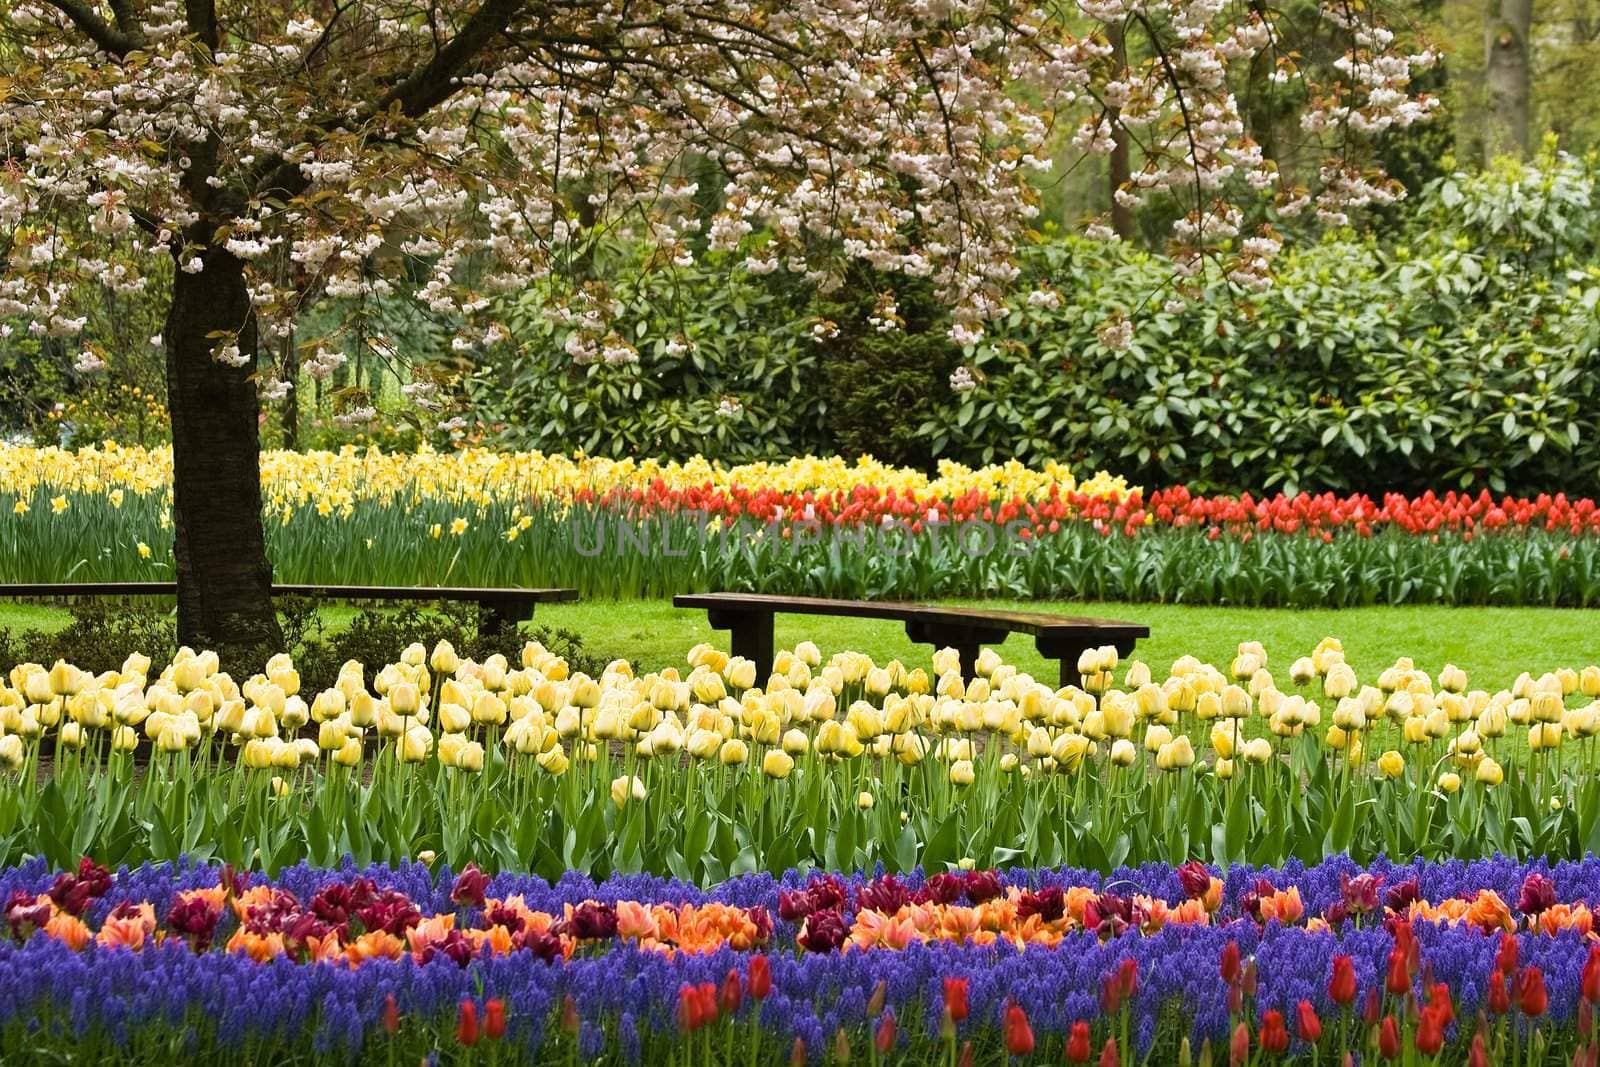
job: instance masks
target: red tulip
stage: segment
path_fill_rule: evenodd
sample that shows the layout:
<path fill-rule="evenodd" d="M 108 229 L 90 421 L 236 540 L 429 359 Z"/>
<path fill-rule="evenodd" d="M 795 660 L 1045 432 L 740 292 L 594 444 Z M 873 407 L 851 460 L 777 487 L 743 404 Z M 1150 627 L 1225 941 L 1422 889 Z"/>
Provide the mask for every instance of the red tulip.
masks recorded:
<path fill-rule="evenodd" d="M 398 1031 L 400 1024 L 400 1019 L 395 995 L 391 992 L 386 995 L 385 1006 L 383 1014 L 383 1026 L 386 1032 L 393 1034 Z"/>
<path fill-rule="evenodd" d="M 791 1047 L 789 1062 L 791 1067 L 805 1067 L 807 1060 L 807 1049 L 804 1041 L 801 1037 L 796 1037 Z"/>
<path fill-rule="evenodd" d="M 1510 1008 L 1510 1002 L 1505 973 L 1497 968 L 1487 978 L 1487 1006 L 1490 1013 L 1494 1015 L 1504 1015 Z"/>
<path fill-rule="evenodd" d="M 1367 990 L 1363 1011 L 1363 1025 L 1371 1026 L 1378 1025 L 1381 1008 L 1381 1002 L 1379 992 L 1375 986 Z"/>
<path fill-rule="evenodd" d="M 1600 946 L 1591 946 L 1581 975 L 1581 995 L 1583 999 L 1593 1003 L 1600 1003 Z"/>
<path fill-rule="evenodd" d="M 1236 1026 L 1231 1036 L 1230 1043 L 1230 1067 L 1241 1067 L 1249 1060 L 1250 1042 L 1250 1033 L 1245 1023 L 1241 1021 Z"/>
<path fill-rule="evenodd" d="M 757 1001 L 763 1000 L 770 994 L 772 985 L 770 963 L 766 955 L 755 955 L 750 959 L 748 967 L 747 987 L 750 996 Z"/>
<path fill-rule="evenodd" d="M 492 998 L 487 1001 L 485 1006 L 484 1033 L 489 1039 L 497 1041 L 504 1037 L 506 1026 L 506 1006 L 504 1000 L 500 998 Z"/>
<path fill-rule="evenodd" d="M 874 1035 L 874 1045 L 877 1052 L 881 1055 L 887 1054 L 894 1046 L 896 1035 L 896 1021 L 892 1009 L 888 1009 L 883 1014 Z"/>
<path fill-rule="evenodd" d="M 1322 1034 L 1322 1024 L 1311 1002 L 1307 1000 L 1300 1000 L 1297 1006 L 1297 1029 L 1299 1038 L 1303 1041 L 1312 1044 L 1318 1043 Z"/>
<path fill-rule="evenodd" d="M 958 1060 L 958 1067 L 974 1067 L 975 1059 L 975 1051 L 972 1041 L 969 1040 L 963 1043 Z"/>
<path fill-rule="evenodd" d="M 1401 997 L 1411 990 L 1411 977 L 1406 953 L 1398 946 L 1389 953 L 1386 985 L 1387 993 Z"/>
<path fill-rule="evenodd" d="M 743 993 L 740 976 L 736 969 L 730 968 L 726 975 L 719 992 L 719 1007 L 722 1014 L 733 1015 L 737 1013 L 742 1003 Z"/>
<path fill-rule="evenodd" d="M 1263 1050 L 1274 1055 L 1280 1054 L 1288 1050 L 1289 1036 L 1282 1013 L 1276 1010 L 1268 1010 L 1262 1017 L 1260 1032 L 1260 1043 Z"/>
<path fill-rule="evenodd" d="M 1118 1047 L 1114 1038 L 1109 1037 L 1102 1048 L 1097 1067 L 1120 1067 L 1121 1059 Z"/>
<path fill-rule="evenodd" d="M 1004 1028 L 1004 1039 L 1007 1050 L 1014 1055 L 1030 1055 L 1035 1046 L 1035 1038 L 1025 1011 L 1021 1006 L 1013 1002 L 1006 1008 Z"/>
<path fill-rule="evenodd" d="M 1479 1031 L 1475 1034 L 1469 1050 L 1468 1067 L 1489 1067 L 1489 1061 L 1483 1032 Z"/>
<path fill-rule="evenodd" d="M 1441 1026 L 1448 1026 L 1455 1018 L 1450 991 L 1447 983 L 1440 982 L 1429 985 L 1429 998 L 1427 1008 L 1438 1015 Z"/>
<path fill-rule="evenodd" d="M 680 1030 L 688 1032 L 698 1029 L 700 1022 L 699 1002 L 692 984 L 686 982 L 681 984 L 678 991 L 677 1020 Z"/>
<path fill-rule="evenodd" d="M 1116 975 L 1107 975 L 1102 980 L 1101 999 L 1101 1008 L 1103 1013 L 1107 1015 L 1116 1015 L 1121 1009 L 1122 1000 L 1120 984 Z"/>
<path fill-rule="evenodd" d="M 718 1017 L 717 987 L 709 981 L 700 983 L 695 990 L 696 998 L 698 1002 L 699 1019 L 698 1026 L 710 1025 L 716 1021 Z"/>
<path fill-rule="evenodd" d="M 1121 960 L 1117 974 L 1117 981 L 1121 998 L 1125 1001 L 1131 999 L 1135 994 L 1137 986 L 1137 961 L 1129 956 Z"/>
<path fill-rule="evenodd" d="M 1400 1052 L 1400 1040 L 1394 1015 L 1385 1015 L 1380 1026 L 1379 1041 L 1379 1051 L 1381 1056 L 1386 1059 L 1396 1059 Z"/>
<path fill-rule="evenodd" d="M 943 990 L 944 1006 L 952 1021 L 958 1023 L 967 1019 L 969 1014 L 969 982 L 967 978 L 946 977 L 943 981 Z"/>
<path fill-rule="evenodd" d="M 1353 1003 L 1358 991 L 1357 980 L 1352 958 L 1347 955 L 1335 955 L 1332 962 L 1333 968 L 1328 987 L 1328 994 L 1333 1001 L 1342 1006 L 1347 1006 Z"/>
<path fill-rule="evenodd" d="M 1507 933 L 1502 933 L 1496 960 L 1496 968 L 1505 974 L 1512 974 L 1516 969 L 1518 964 L 1519 948 L 1517 940 L 1514 935 Z"/>
<path fill-rule="evenodd" d="M 1523 1014 L 1533 1017 L 1543 1016 L 1548 1007 L 1548 997 L 1542 971 L 1537 965 L 1530 965 L 1520 973 L 1517 983 L 1517 993 L 1518 1005 Z"/>
<path fill-rule="evenodd" d="M 1066 1047 L 1066 1057 L 1069 1062 L 1076 1063 L 1087 1063 L 1091 1057 L 1090 1034 L 1090 1026 L 1086 1021 L 1080 1020 L 1073 1023 Z"/>
<path fill-rule="evenodd" d="M 479 1025 L 476 1003 L 469 999 L 465 999 L 460 1002 L 458 1015 L 457 1040 L 459 1044 L 468 1048 L 475 1046 L 479 1039 Z"/>
<path fill-rule="evenodd" d="M 1239 980 L 1241 968 L 1241 959 L 1239 945 L 1231 940 L 1223 949 L 1220 962 L 1220 971 L 1223 981 L 1231 985 Z"/>
<path fill-rule="evenodd" d="M 1422 1011 L 1414 1042 L 1417 1051 L 1428 1056 L 1434 1055 L 1442 1048 L 1444 1037 L 1444 1022 L 1435 1011 L 1430 1008 Z"/>

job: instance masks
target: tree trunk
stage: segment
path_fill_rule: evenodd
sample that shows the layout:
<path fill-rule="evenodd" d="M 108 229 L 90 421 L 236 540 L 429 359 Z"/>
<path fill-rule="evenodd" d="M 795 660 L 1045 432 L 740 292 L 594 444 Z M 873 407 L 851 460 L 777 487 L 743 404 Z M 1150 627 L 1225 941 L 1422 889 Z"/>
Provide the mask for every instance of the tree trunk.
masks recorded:
<path fill-rule="evenodd" d="M 1530 89 L 1532 0 L 1490 0 L 1486 18 L 1486 78 L 1488 104 L 1485 150 L 1488 161 L 1503 154 L 1523 158 L 1530 149 Z"/>
<path fill-rule="evenodd" d="M 300 372 L 296 334 L 292 326 L 280 343 L 280 369 L 281 379 L 287 386 L 287 392 L 281 401 L 280 422 L 283 440 L 282 448 L 292 451 L 299 449 L 299 399 L 298 395 Z"/>
<path fill-rule="evenodd" d="M 1250 136 L 1262 150 L 1263 159 L 1274 162 L 1278 161 L 1275 133 L 1275 106 L 1272 96 L 1271 76 L 1276 68 L 1274 47 L 1270 44 L 1252 57 L 1248 75 L 1248 87 L 1245 111 Z M 1262 0 L 1251 0 L 1250 10 L 1268 25 L 1269 14 Z"/>
<path fill-rule="evenodd" d="M 1110 108 L 1107 120 L 1112 124 L 1113 147 L 1108 160 L 1108 182 L 1110 198 L 1110 213 L 1112 229 L 1122 239 L 1131 239 L 1134 233 L 1134 221 L 1131 208 L 1119 202 L 1116 195 L 1131 179 L 1128 132 L 1120 121 L 1120 108 Z M 1112 22 L 1107 31 L 1108 40 L 1113 50 L 1112 58 L 1121 70 L 1125 70 L 1127 63 L 1124 33 L 1121 23 Z"/>
<path fill-rule="evenodd" d="M 220 248 L 211 248 L 204 255 L 204 270 L 197 275 L 175 270 L 172 301 L 164 331 L 174 458 L 174 520 L 179 640 L 190 645 L 215 649 L 225 660 L 237 656 L 240 665 L 258 667 L 261 652 L 280 651 L 282 636 L 271 601 L 272 569 L 266 557 L 260 486 L 259 402 L 253 376 L 257 338 L 241 262 Z M 227 366 L 212 356 L 220 335 L 236 337 L 240 352 L 251 359 L 242 367 Z"/>

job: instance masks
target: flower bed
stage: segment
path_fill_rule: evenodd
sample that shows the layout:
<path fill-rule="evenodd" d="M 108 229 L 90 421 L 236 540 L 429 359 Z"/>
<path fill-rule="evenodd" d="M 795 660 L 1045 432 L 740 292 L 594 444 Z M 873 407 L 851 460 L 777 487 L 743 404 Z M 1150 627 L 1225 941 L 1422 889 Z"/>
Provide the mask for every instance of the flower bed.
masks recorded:
<path fill-rule="evenodd" d="M 420 865 L 360 870 L 293 867 L 270 883 L 211 867 L 141 868 L 114 875 L 86 864 L 71 875 L 52 875 L 39 864 L 0 873 L 11 937 L 0 950 L 0 1025 L 12 1051 L 111 1049 L 136 1063 L 175 1038 L 193 1054 L 309 1055 L 336 1061 L 475 1052 L 538 1062 L 670 1060 L 715 1063 L 836 1062 L 851 1050 L 865 1062 L 1000 1061 L 1008 1052 L 1031 1062 L 1253 1062 L 1337 1057 L 1348 1048 L 1370 1061 L 1563 1063 L 1590 1054 L 1594 1003 L 1600 996 L 1600 951 L 1590 934 L 1588 901 L 1600 901 L 1600 861 L 1532 867 L 1502 861 L 1357 865 L 1338 858 L 1308 869 L 1132 867 L 1107 877 L 1079 870 L 970 871 L 932 876 L 747 875 L 710 890 L 636 876 L 599 883 L 569 875 L 553 885 L 529 877 L 433 874 Z M 662 939 L 658 921 L 667 915 L 719 916 L 718 935 Z M 861 932 L 936 916 L 903 947 L 889 949 Z M 824 914 L 853 934 L 819 941 Z M 381 942 L 385 950 L 354 956 L 350 947 Z"/>
<path fill-rule="evenodd" d="M 985 651 L 968 679 L 950 648 L 916 668 L 844 651 L 825 661 L 814 644 L 783 651 L 766 679 L 751 662 L 700 644 L 678 669 L 638 676 L 620 660 L 592 679 L 531 641 L 514 668 L 504 655 L 465 660 L 446 644 L 411 647 L 376 671 L 348 662 L 331 688 L 304 694 L 291 658 L 280 654 L 241 682 L 222 670 L 215 654 L 186 651 L 160 670 L 139 655 L 96 676 L 66 663 L 17 665 L 0 688 L 0 841 L 10 861 L 41 854 L 63 865 L 84 851 L 111 863 L 196 857 L 273 870 L 296 862 L 395 861 L 421 854 L 546 875 L 644 870 L 708 883 L 748 871 L 799 866 L 897 870 L 974 863 L 1072 864 L 1106 870 L 1128 861 L 1201 857 L 1222 863 L 1314 861 L 1329 853 L 1468 858 L 1493 854 L 1582 856 L 1600 843 L 1600 666 L 1523 676 L 1507 691 L 1470 690 L 1466 673 L 1447 664 L 1435 678 L 1404 659 L 1363 683 L 1332 638 L 1274 673 L 1262 646 L 1245 642 L 1225 670 L 1182 656 L 1163 677 L 1105 647 L 1082 655 L 1078 685 L 1054 689 Z"/>
<path fill-rule="evenodd" d="M 728 468 L 700 461 L 680 465 L 472 451 L 409 456 L 348 449 L 340 453 L 270 453 L 262 460 L 268 548 L 280 581 L 348 584 L 564 585 L 576 581 L 586 596 L 653 596 L 711 587 L 836 596 L 920 597 L 993 594 L 1264 605 L 1406 603 L 1590 605 L 1600 603 L 1600 511 L 1589 499 L 1476 495 L 1199 497 L 1180 487 L 1145 493 L 1103 473 L 1081 482 L 1057 464 L 1034 469 L 1015 463 L 976 469 L 945 464 L 936 477 L 866 461 L 805 459 Z M 170 457 L 165 451 L 0 449 L 0 581 L 129 579 L 170 577 Z"/>

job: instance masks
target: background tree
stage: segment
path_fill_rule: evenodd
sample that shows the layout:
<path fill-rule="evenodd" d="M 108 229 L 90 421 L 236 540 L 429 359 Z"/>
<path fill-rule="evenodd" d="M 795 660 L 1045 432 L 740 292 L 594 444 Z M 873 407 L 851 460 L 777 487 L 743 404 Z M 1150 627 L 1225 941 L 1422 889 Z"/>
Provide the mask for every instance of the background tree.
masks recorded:
<path fill-rule="evenodd" d="M 574 279 L 555 291 L 575 362 L 634 360 L 636 340 L 610 329 L 611 300 L 593 258 L 603 241 L 645 241 L 660 265 L 690 261 L 697 248 L 738 251 L 747 272 L 791 271 L 826 291 L 844 283 L 849 262 L 923 279 L 953 311 L 952 338 L 976 340 L 1014 278 L 1013 247 L 1036 213 L 1034 175 L 1048 169 L 1050 133 L 1065 118 L 1085 148 L 1109 152 L 1122 128 L 1140 163 L 1120 194 L 1128 207 L 1158 199 L 1173 206 L 1172 246 L 1186 272 L 1215 252 L 1238 284 L 1261 286 L 1278 243 L 1272 219 L 1313 204 L 1327 220 L 1401 192 L 1366 162 L 1372 136 L 1426 117 L 1432 102 L 1411 92 L 1412 70 L 1432 57 L 1403 51 L 1367 8 L 1331 3 L 1319 11 L 1342 46 L 1334 77 L 1308 85 L 1303 131 L 1323 146 L 1314 187 L 1279 190 L 1274 166 L 1247 135 L 1227 72 L 1250 65 L 1272 38 L 1272 14 L 1207 0 L 1082 0 L 1074 13 L 1004 0 L 473 0 L 9 0 L 0 7 L 6 46 L 19 60 L 0 84 L 0 234 L 4 234 L 0 316 L 25 316 L 41 336 L 71 339 L 84 327 L 76 282 L 113 270 L 166 287 L 164 341 L 174 454 L 174 522 L 181 638 L 230 648 L 276 642 L 258 487 L 260 397 L 285 388 L 272 359 L 314 293 L 354 303 L 408 293 L 428 312 L 459 324 L 444 372 L 414 377 L 403 389 L 431 419 L 449 422 L 450 373 L 508 337 L 492 298 L 548 276 Z M 341 354 L 319 346 L 300 361 L 310 378 L 336 373 Z M 1106 28 L 1142 42 L 1131 67 L 1117 62 Z M 721 192 L 711 203 L 697 194 L 707 161 Z M 1291 62 L 1279 60 L 1274 78 L 1302 78 Z"/>
<path fill-rule="evenodd" d="M 1491 0 L 1485 26 L 1485 80 L 1487 96 L 1485 147 L 1489 159 L 1499 156 L 1525 157 L 1530 150 L 1533 0 Z"/>

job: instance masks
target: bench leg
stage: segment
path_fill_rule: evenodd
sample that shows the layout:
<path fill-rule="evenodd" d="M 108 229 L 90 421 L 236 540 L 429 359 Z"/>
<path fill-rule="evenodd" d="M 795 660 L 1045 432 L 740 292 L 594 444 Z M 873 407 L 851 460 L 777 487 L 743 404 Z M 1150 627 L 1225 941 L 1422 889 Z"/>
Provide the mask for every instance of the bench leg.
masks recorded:
<path fill-rule="evenodd" d="M 491 630 L 497 632 L 506 629 L 515 629 L 523 622 L 528 621 L 533 613 L 536 601 L 525 602 L 497 600 L 485 604 L 486 620 Z"/>
<path fill-rule="evenodd" d="M 1082 677 L 1078 670 L 1079 659 L 1083 652 L 1092 646 L 1085 645 L 1081 646 L 1069 646 L 1060 653 L 1059 666 L 1059 687 L 1064 688 L 1070 685 L 1077 685 L 1081 683 Z"/>
<path fill-rule="evenodd" d="M 1083 652 L 1091 648 L 1100 647 L 1097 643 L 1089 641 L 1066 643 L 1047 642 L 1041 638 L 1036 643 L 1039 653 L 1047 659 L 1057 659 L 1059 663 L 1059 687 L 1081 684 L 1081 676 L 1078 671 L 1078 662 Z M 1111 642 L 1101 642 L 1114 644 L 1120 656 L 1124 658 L 1132 654 L 1136 643 L 1132 638 Z"/>
<path fill-rule="evenodd" d="M 995 631 L 962 626 L 941 625 L 910 619 L 905 625 L 908 637 L 912 642 L 932 644 L 937 647 L 951 647 L 957 651 L 963 680 L 970 681 L 976 677 L 976 661 L 985 643 L 1002 643 L 1008 634 L 1004 631 Z"/>
<path fill-rule="evenodd" d="M 774 661 L 774 613 L 763 611 L 744 611 L 712 610 L 708 613 L 708 622 L 713 629 L 730 631 L 731 651 L 733 655 L 743 657 L 755 663 L 757 670 L 757 685 L 764 685 L 772 670 Z"/>

